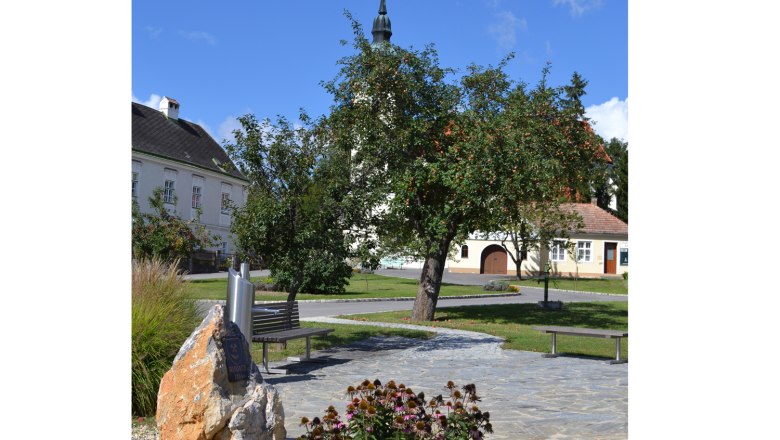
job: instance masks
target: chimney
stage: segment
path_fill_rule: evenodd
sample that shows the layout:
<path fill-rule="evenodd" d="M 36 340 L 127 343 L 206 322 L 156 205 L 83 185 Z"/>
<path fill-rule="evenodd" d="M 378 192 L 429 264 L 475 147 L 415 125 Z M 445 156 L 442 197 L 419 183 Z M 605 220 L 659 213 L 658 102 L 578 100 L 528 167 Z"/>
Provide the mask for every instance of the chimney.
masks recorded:
<path fill-rule="evenodd" d="M 160 103 L 160 110 L 168 119 L 178 120 L 179 104 L 176 100 L 168 97 L 164 96 Z"/>
<path fill-rule="evenodd" d="M 598 199 L 596 197 L 592 197 L 591 200 L 591 204 L 593 205 L 597 205 Z"/>

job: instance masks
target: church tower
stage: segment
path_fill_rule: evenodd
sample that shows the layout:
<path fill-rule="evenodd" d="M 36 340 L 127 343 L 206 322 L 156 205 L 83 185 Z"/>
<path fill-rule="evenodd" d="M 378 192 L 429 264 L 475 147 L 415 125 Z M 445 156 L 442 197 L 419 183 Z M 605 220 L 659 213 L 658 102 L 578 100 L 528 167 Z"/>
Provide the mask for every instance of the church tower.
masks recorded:
<path fill-rule="evenodd" d="M 391 26 L 391 22 L 387 14 L 385 0 L 381 0 L 377 17 L 373 20 L 373 26 L 372 30 L 373 40 L 372 44 L 378 44 L 382 42 L 390 42 L 390 38 L 392 34 Z"/>

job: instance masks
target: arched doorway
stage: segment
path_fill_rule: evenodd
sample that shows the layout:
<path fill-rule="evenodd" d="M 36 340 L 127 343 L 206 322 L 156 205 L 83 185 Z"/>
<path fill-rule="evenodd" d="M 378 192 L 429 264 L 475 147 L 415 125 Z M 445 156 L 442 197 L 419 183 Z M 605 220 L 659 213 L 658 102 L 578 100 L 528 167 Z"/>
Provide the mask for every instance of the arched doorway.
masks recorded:
<path fill-rule="evenodd" d="M 507 274 L 507 253 L 501 246 L 493 244 L 484 249 L 481 256 L 481 261 L 480 274 Z"/>

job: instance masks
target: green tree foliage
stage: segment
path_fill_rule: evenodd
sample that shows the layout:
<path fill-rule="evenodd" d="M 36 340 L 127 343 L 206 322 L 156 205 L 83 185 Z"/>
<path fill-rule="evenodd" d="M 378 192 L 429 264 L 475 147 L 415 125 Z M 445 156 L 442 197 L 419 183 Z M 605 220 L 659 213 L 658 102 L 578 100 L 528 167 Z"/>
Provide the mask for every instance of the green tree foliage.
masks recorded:
<path fill-rule="evenodd" d="M 244 207 L 235 210 L 232 228 L 238 248 L 248 257 L 262 258 L 268 266 L 276 283 L 289 291 L 288 300 L 293 300 L 299 291 L 310 293 L 342 293 L 352 273 L 351 268 L 345 261 L 350 255 L 349 243 L 344 233 L 345 225 L 349 225 L 352 218 L 343 203 L 348 173 L 344 172 L 345 159 L 327 145 L 324 127 L 301 112 L 302 126 L 294 126 L 284 118 L 279 118 L 274 125 L 268 120 L 258 121 L 252 114 L 239 117 L 242 129 L 234 131 L 235 143 L 226 144 L 226 149 L 241 171 L 250 181 L 248 199 Z"/>
<path fill-rule="evenodd" d="M 334 146 L 344 151 L 353 151 L 352 165 L 368 183 L 365 189 L 386 195 L 381 212 L 377 217 L 377 233 L 405 245 L 424 261 L 412 319 L 433 320 L 445 262 L 452 243 L 491 223 L 491 216 L 508 209 L 507 200 L 525 203 L 556 198 L 586 181 L 587 171 L 599 152 L 595 136 L 581 120 L 582 109 L 572 103 L 564 89 L 546 86 L 546 70 L 539 84 L 533 89 L 509 79 L 503 69 L 511 57 L 506 58 L 496 67 L 471 65 L 459 81 L 450 80 L 453 70 L 440 67 L 436 51 L 431 45 L 421 50 L 405 49 L 385 43 L 373 46 L 364 38 L 360 25 L 353 20 L 355 54 L 340 60 L 340 74 L 324 86 L 336 99 L 329 120 Z"/>
<path fill-rule="evenodd" d="M 612 138 L 606 147 L 608 154 L 613 158 L 613 165 L 611 169 L 611 176 L 617 204 L 615 214 L 619 218 L 628 224 L 628 143 Z"/>
<path fill-rule="evenodd" d="M 628 143 L 613 137 L 608 143 L 601 140 L 606 152 L 612 160 L 611 164 L 600 162 L 595 164 L 593 173 L 591 175 L 592 196 L 597 198 L 597 205 L 603 209 L 611 212 L 623 221 L 628 222 Z M 612 197 L 616 198 L 617 206 L 615 210 L 609 207 Z"/>
<path fill-rule="evenodd" d="M 167 211 L 162 197 L 163 189 L 158 187 L 148 199 L 153 212 L 149 213 L 141 213 L 137 201 L 133 200 L 132 216 L 132 249 L 134 258 L 141 259 L 158 258 L 169 262 L 177 258 L 182 259 L 188 258 L 193 251 L 214 245 L 217 241 L 217 237 L 209 234 L 205 227 L 196 220 L 185 221 Z M 176 197 L 174 197 L 174 206 L 176 203 Z"/>

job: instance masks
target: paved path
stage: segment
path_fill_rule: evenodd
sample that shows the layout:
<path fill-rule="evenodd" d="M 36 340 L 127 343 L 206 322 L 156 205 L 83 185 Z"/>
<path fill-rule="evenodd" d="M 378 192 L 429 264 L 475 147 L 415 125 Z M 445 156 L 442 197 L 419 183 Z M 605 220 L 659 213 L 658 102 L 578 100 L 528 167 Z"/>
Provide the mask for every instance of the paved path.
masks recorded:
<path fill-rule="evenodd" d="M 483 399 L 479 406 L 484 411 L 490 411 L 494 432 L 488 439 L 627 439 L 627 364 L 610 365 L 606 361 L 571 357 L 543 358 L 537 353 L 500 349 L 500 338 L 475 332 L 397 324 L 370 324 L 429 330 L 438 332 L 435 338 L 425 341 L 402 338 L 373 338 L 345 347 L 320 351 L 314 354 L 329 358 L 325 364 L 287 364 L 283 362 L 272 364 L 293 369 L 287 376 L 264 375 L 266 381 L 277 386 L 284 403 L 288 437 L 293 438 L 305 432 L 298 424 L 301 417 L 321 416 L 328 405 L 333 405 L 342 413 L 345 406 L 345 389 L 366 379 L 395 380 L 429 396 L 440 394 L 449 379 L 460 385 L 476 383 L 478 393 Z M 316 318 L 318 322 L 362 325 L 360 322 L 330 318 Z"/>

